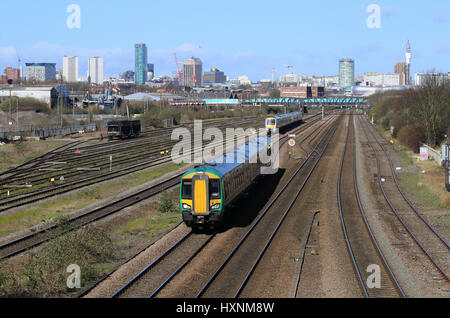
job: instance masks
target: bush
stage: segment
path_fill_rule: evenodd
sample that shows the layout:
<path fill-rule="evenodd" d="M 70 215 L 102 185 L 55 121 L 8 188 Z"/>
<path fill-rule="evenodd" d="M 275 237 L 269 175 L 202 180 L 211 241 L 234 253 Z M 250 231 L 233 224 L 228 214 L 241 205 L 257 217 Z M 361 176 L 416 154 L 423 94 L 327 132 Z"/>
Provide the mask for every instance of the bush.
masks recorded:
<path fill-rule="evenodd" d="M 32 254 L 24 260 L 20 268 L 6 268 L 6 266 L 0 270 L 0 297 L 54 297 L 73 291 L 68 289 L 66 283 L 70 273 L 66 272 L 68 266 L 72 264 L 77 264 L 81 270 L 81 279 L 82 287 L 95 280 L 101 277 L 104 273 L 99 269 L 98 265 L 106 262 L 115 259 L 112 242 L 104 231 L 95 228 L 87 227 L 78 231 L 74 231 L 58 237 L 50 241 L 47 246 L 39 251 L 39 254 Z M 62 218 L 59 223 L 64 224 L 65 222 Z"/>
<path fill-rule="evenodd" d="M 414 126 L 409 125 L 404 127 L 399 131 L 398 136 L 398 140 L 404 145 L 414 152 L 418 153 L 420 145 L 420 144 L 424 139 L 424 135 L 423 130 L 418 128 Z"/>
<path fill-rule="evenodd" d="M 11 105 L 9 98 L 4 99 L 0 104 L 0 110 L 7 112 L 9 112 L 10 107 L 13 112 L 15 112 L 17 107 L 17 101 L 18 105 L 19 111 L 33 111 L 45 113 L 50 113 L 50 107 L 45 103 L 33 98 L 20 98 L 12 97 L 11 100 Z"/>
<path fill-rule="evenodd" d="M 169 197 L 165 196 L 163 196 L 160 200 L 160 201 L 157 207 L 157 210 L 162 213 L 174 212 L 175 211 L 175 207 L 172 201 Z"/>

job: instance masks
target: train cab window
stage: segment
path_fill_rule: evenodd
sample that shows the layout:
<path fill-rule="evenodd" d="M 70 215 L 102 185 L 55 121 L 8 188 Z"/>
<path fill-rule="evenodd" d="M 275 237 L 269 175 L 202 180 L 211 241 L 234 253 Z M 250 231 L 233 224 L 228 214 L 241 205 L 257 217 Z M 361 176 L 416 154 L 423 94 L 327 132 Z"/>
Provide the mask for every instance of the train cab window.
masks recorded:
<path fill-rule="evenodd" d="M 220 190 L 220 181 L 217 179 L 211 179 L 209 182 L 209 188 L 210 198 L 214 199 L 218 199 L 221 197 Z"/>
<path fill-rule="evenodd" d="M 182 199 L 192 199 L 192 181 L 188 180 L 190 181 L 183 181 L 182 185 L 182 189 L 181 193 Z"/>
<path fill-rule="evenodd" d="M 276 121 L 275 123 L 275 119 L 267 119 L 267 125 L 275 125 Z"/>
<path fill-rule="evenodd" d="M 108 129 L 108 131 L 113 132 L 118 132 L 120 131 L 120 127 L 118 126 L 109 126 Z"/>

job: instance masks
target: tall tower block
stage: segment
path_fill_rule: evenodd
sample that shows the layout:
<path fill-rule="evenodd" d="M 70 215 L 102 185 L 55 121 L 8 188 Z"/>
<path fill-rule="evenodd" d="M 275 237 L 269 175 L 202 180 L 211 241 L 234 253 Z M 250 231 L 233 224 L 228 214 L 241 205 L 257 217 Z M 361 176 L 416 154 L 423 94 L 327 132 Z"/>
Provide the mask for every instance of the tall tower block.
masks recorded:
<path fill-rule="evenodd" d="M 405 56 L 406 58 L 406 66 L 405 83 L 406 85 L 410 85 L 411 83 L 411 74 L 410 72 L 411 68 L 410 63 L 411 65 L 411 48 L 409 40 L 407 42 L 407 47 Z"/>

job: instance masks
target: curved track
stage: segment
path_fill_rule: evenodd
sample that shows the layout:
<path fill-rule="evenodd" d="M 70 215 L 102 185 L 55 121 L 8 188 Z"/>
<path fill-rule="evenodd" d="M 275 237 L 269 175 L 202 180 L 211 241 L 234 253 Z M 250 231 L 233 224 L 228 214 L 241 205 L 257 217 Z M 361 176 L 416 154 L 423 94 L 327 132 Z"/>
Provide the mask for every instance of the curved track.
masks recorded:
<path fill-rule="evenodd" d="M 228 286 L 226 296 L 230 297 L 228 285 L 229 280 L 225 273 L 229 270 L 229 266 L 236 268 L 236 263 L 240 270 L 240 279 L 234 277 L 233 281 L 237 287 L 232 296 L 237 297 L 244 288 L 254 270 L 279 228 L 321 157 L 334 134 L 336 128 L 335 124 L 328 122 L 329 127 L 308 157 L 298 168 L 289 180 L 260 214 L 229 254 L 222 265 L 212 275 L 198 293 L 197 296 L 218 297 L 221 293 L 220 288 L 213 291 L 219 280 L 225 282 Z M 149 270 L 153 272 L 155 265 L 151 264 L 113 295 L 113 297 L 144 297 L 143 289 L 146 291 L 145 297 L 157 297 L 182 271 L 204 248 L 214 238 L 215 234 L 195 236 L 200 239 L 196 241 L 195 248 L 181 261 L 176 261 L 177 265 L 171 272 L 166 272 L 162 277 L 156 278 L 148 274 Z M 317 129 L 303 139 L 303 141 L 309 137 L 313 139 L 319 135 Z M 246 257 L 245 267 L 237 259 L 242 260 L 242 256 L 247 256 L 251 250 L 252 258 Z M 257 248 L 242 248 L 242 246 L 249 244 L 256 244 Z M 174 249 L 163 254 L 165 259 Z M 280 143 L 287 142 L 286 138 L 280 139 Z M 273 229 L 269 232 L 267 230 L 268 226 Z"/>
<path fill-rule="evenodd" d="M 356 143 L 354 121 L 354 116 L 349 117 L 345 145 L 340 165 L 337 186 L 339 214 L 344 235 L 348 251 L 351 258 L 354 269 L 364 295 L 366 298 L 373 297 L 396 297 L 400 296 L 405 297 L 405 295 L 381 250 L 374 236 L 368 221 L 360 199 L 357 181 L 356 158 Z M 372 282 L 366 273 L 371 273 L 377 266 L 380 270 L 380 282 Z"/>
<path fill-rule="evenodd" d="M 411 238 L 437 270 L 447 281 L 449 281 L 448 270 L 450 254 L 447 242 L 442 237 L 423 217 L 406 197 L 400 186 L 390 157 L 383 145 L 374 134 L 372 129 L 367 120 L 364 120 L 363 129 L 366 138 L 376 158 L 378 173 L 378 185 L 389 207 Z M 393 197 L 396 193 L 401 195 L 404 204 L 401 204 L 399 200 L 394 201 Z M 378 155 L 383 152 L 386 160 L 384 162 Z M 370 133 L 374 142 L 370 142 L 369 137 Z M 392 178 L 387 177 L 391 174 Z"/>

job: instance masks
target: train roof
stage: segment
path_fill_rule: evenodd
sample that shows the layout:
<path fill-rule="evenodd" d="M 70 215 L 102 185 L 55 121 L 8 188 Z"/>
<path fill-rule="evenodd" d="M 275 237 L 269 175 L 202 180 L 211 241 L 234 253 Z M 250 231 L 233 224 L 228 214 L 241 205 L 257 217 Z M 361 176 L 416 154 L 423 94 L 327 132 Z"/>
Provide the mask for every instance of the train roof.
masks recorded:
<path fill-rule="evenodd" d="M 293 113 L 289 113 L 275 116 L 267 117 L 270 118 L 280 119 L 292 116 L 301 114 L 301 112 L 291 112 Z"/>
<path fill-rule="evenodd" d="M 109 121 L 107 125 L 118 125 L 130 123 L 140 123 L 140 120 L 117 120 L 115 121 Z"/>
<path fill-rule="evenodd" d="M 238 167 L 243 163 L 247 162 L 256 155 L 262 150 L 266 148 L 271 142 L 271 138 L 265 137 L 256 137 L 251 140 L 244 145 L 239 146 L 234 150 L 224 154 L 218 157 L 212 162 L 208 164 L 203 165 L 193 170 L 199 171 L 206 170 L 212 170 L 218 173 L 221 178 Z M 227 163 L 227 157 L 228 161 L 232 161 L 232 163 Z M 189 174 L 189 172 L 185 174 Z"/>

